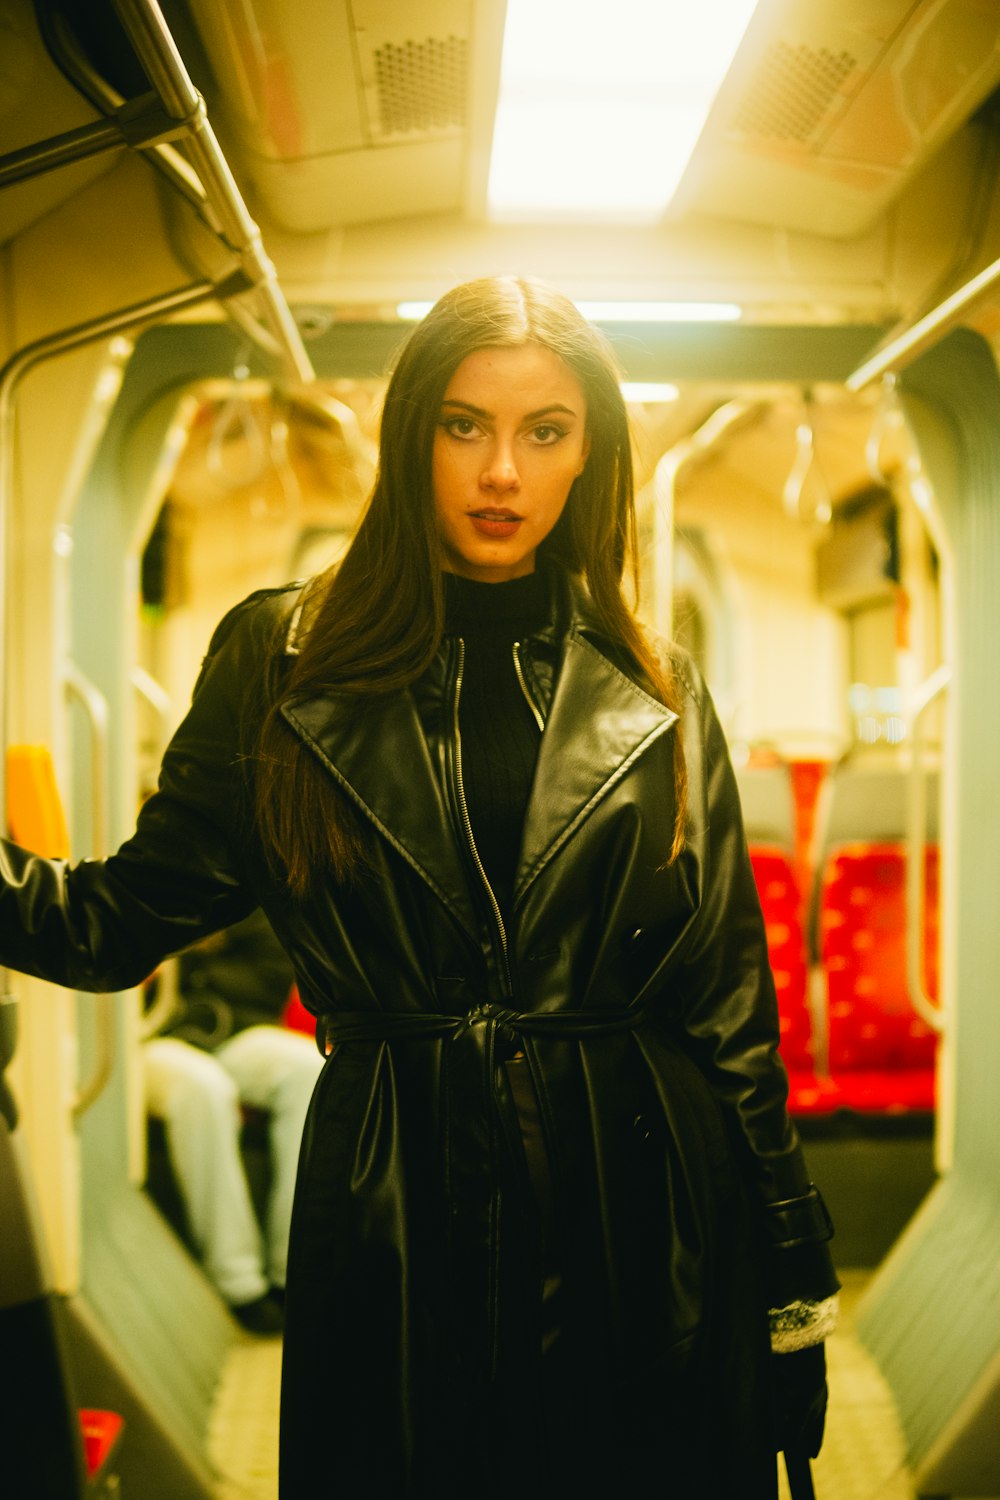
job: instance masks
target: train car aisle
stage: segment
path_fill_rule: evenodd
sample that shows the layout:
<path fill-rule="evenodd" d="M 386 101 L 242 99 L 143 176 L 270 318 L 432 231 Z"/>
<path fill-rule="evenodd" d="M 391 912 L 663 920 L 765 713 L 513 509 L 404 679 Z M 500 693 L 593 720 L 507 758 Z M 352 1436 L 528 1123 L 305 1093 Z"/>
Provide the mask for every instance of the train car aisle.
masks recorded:
<path fill-rule="evenodd" d="M 906 1463 L 904 1445 L 891 1393 L 875 1364 L 854 1335 L 854 1309 L 871 1275 L 868 1269 L 837 1270 L 842 1282 L 840 1327 L 828 1344 L 828 1374 L 831 1394 L 830 1411 L 823 1448 L 813 1467 L 817 1500 L 915 1500 L 916 1494 Z M 784 1469 L 781 1462 L 779 1500 L 790 1500 Z"/>
<path fill-rule="evenodd" d="M 209 1456 L 220 1477 L 215 1500 L 277 1500 L 278 1422 L 282 1340 L 276 1338 L 260 1339 L 246 1336 L 232 1344 L 212 1413 L 209 1432 Z"/>
<path fill-rule="evenodd" d="M 904 1447 L 891 1395 L 878 1370 L 853 1334 L 853 1310 L 870 1276 L 867 1270 L 840 1270 L 843 1285 L 841 1327 L 828 1345 L 831 1410 L 823 1451 L 813 1467 L 818 1500 L 915 1500 L 915 1492 L 906 1465 Z M 277 1420 L 281 1353 L 280 1341 L 247 1339 L 233 1345 L 213 1415 L 210 1446 L 220 1477 L 216 1500 L 277 1500 Z M 780 1500 L 789 1500 L 783 1465 L 780 1469 Z"/>

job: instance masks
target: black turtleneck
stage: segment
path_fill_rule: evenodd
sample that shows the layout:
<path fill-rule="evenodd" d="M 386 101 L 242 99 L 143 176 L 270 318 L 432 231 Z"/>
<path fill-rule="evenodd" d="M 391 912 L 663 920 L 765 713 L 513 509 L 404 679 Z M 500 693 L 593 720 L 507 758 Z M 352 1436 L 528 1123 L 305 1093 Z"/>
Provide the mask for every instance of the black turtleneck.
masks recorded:
<path fill-rule="evenodd" d="M 524 819 L 538 752 L 540 731 L 516 676 L 513 647 L 546 621 L 549 589 L 543 572 L 500 583 L 482 583 L 452 574 L 445 574 L 446 631 L 464 640 L 464 672 L 459 703 L 459 725 L 462 742 L 462 780 L 477 851 L 504 916 L 509 911 Z"/>

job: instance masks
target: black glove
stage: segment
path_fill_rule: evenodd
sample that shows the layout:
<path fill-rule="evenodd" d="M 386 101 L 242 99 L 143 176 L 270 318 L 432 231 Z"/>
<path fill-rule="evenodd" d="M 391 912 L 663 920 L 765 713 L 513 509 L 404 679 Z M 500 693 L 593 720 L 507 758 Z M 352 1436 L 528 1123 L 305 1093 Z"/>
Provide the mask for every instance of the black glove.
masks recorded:
<path fill-rule="evenodd" d="M 772 1363 L 775 1427 L 775 1449 L 781 1451 L 796 1450 L 816 1458 L 822 1444 L 828 1395 L 824 1344 L 819 1343 L 794 1352 L 772 1354 Z"/>

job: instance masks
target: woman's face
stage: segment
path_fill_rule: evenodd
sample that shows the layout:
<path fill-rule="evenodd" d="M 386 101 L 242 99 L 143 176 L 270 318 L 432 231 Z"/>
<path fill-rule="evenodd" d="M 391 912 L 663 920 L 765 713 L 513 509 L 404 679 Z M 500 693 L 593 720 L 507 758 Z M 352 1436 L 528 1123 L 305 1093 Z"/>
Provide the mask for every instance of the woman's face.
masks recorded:
<path fill-rule="evenodd" d="M 478 581 L 499 582 L 526 575 L 534 570 L 537 548 L 558 521 L 573 483 L 584 467 L 589 450 L 586 428 L 586 401 L 577 378 L 557 355 L 543 345 L 531 343 L 514 347 L 486 347 L 468 356 L 454 371 L 443 397 L 434 438 L 432 480 L 438 531 L 442 541 L 447 570 Z"/>

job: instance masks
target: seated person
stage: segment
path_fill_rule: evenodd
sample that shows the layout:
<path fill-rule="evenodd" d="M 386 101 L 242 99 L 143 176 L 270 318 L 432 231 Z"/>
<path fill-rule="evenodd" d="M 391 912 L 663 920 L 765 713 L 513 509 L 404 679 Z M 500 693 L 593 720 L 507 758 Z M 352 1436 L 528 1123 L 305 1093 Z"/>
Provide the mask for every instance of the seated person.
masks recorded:
<path fill-rule="evenodd" d="M 186 951 L 179 958 L 179 1003 L 158 1034 L 144 1044 L 147 1109 L 163 1120 L 170 1159 L 184 1203 L 191 1233 L 208 1275 L 243 1327 L 257 1335 L 281 1332 L 290 1216 L 299 1146 L 308 1103 L 323 1061 L 312 1038 L 279 1024 L 293 985 L 292 970 L 264 915 L 258 910 L 245 920 Z M 241 1104 L 268 1111 L 271 1179 L 263 1237 L 255 1214 L 240 1151 Z"/>

